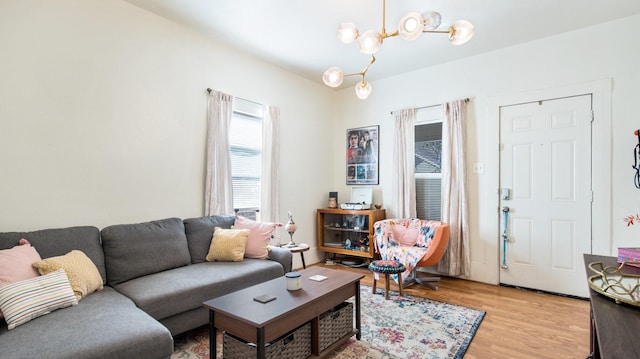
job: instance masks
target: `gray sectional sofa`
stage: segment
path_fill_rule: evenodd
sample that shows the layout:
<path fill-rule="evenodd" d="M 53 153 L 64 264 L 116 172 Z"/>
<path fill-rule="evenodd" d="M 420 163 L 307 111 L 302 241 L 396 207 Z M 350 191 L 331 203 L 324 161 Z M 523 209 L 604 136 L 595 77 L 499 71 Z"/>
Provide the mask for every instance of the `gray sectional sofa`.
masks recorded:
<path fill-rule="evenodd" d="M 288 250 L 272 247 L 268 259 L 245 259 L 240 262 L 209 262 L 205 261 L 215 226 L 229 228 L 234 222 L 235 216 L 213 216 L 186 219 L 171 218 L 143 223 L 110 226 L 102 229 L 90 226 L 40 230 L 31 232 L 14 232 L 0 233 L 0 249 L 13 248 L 21 238 L 27 239 L 43 258 L 63 255 L 74 249 L 83 251 L 95 264 L 105 284 L 104 289 L 93 293 L 80 300 L 77 305 L 55 311 L 10 330 L 0 318 L 0 358 L 110 358 L 170 358 L 173 351 L 173 336 L 206 324 L 208 320 L 208 311 L 201 306 L 203 301 L 280 276 L 291 270 L 292 256 Z"/>

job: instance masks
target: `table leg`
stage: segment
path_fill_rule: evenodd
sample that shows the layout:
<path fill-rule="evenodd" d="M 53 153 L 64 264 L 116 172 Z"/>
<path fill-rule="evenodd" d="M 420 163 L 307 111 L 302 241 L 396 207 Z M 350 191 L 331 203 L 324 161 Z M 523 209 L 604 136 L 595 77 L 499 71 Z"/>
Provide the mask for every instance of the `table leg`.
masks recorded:
<path fill-rule="evenodd" d="M 264 328 L 257 328 L 257 358 L 260 359 L 265 359 L 266 357 L 265 339 L 264 334 Z"/>
<path fill-rule="evenodd" d="M 209 314 L 209 320 L 210 328 L 209 332 L 210 348 L 210 358 L 214 359 L 215 357 L 216 359 L 217 349 L 217 342 L 216 338 L 217 334 L 217 330 L 214 324 L 214 311 L 210 309 Z"/>
<path fill-rule="evenodd" d="M 356 284 L 355 307 L 356 305 L 355 311 L 356 309 L 356 328 L 357 330 L 356 339 L 359 340 L 361 339 L 361 309 L 360 304 L 361 300 L 360 291 L 360 282 L 358 281 L 357 280 Z"/>
<path fill-rule="evenodd" d="M 306 269 L 306 266 L 304 257 L 304 253 L 302 252 L 300 252 L 302 264 L 303 264 L 303 269 Z"/>

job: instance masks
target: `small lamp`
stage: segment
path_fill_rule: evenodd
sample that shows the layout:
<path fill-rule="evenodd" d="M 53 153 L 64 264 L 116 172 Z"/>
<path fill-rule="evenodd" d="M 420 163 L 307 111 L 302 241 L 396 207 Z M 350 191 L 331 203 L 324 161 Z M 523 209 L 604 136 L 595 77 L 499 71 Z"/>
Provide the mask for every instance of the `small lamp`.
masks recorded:
<path fill-rule="evenodd" d="M 285 230 L 289 233 L 290 237 L 290 242 L 284 247 L 296 247 L 297 245 L 293 240 L 293 235 L 297 229 L 297 227 L 294 221 L 293 220 L 291 212 L 288 212 L 288 222 L 284 225 Z"/>

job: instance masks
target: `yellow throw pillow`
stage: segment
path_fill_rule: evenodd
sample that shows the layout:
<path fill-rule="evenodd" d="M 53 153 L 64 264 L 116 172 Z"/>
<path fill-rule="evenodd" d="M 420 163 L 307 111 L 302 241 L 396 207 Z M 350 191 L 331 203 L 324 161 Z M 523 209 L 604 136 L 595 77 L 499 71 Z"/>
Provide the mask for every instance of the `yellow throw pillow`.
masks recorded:
<path fill-rule="evenodd" d="M 102 278 L 97 268 L 88 256 L 81 251 L 77 250 L 73 250 L 62 256 L 52 257 L 33 263 L 33 267 L 37 268 L 41 275 L 53 272 L 59 269 L 63 269 L 66 273 L 77 300 L 79 300 L 97 290 L 99 291 L 103 289 L 103 283 Z"/>
<path fill-rule="evenodd" d="M 212 241 L 210 245 L 209 251 L 206 257 L 206 261 L 242 261 L 244 256 L 245 248 L 250 231 L 247 229 L 223 229 L 219 227 L 215 227 Z"/>

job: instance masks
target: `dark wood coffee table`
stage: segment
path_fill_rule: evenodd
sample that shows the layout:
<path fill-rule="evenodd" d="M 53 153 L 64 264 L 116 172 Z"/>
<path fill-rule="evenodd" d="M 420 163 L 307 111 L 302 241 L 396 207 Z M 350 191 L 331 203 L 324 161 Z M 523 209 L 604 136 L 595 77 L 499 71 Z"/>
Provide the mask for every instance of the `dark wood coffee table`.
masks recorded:
<path fill-rule="evenodd" d="M 203 306 L 210 310 L 210 356 L 215 358 L 216 348 L 216 334 L 219 329 L 246 341 L 257 344 L 257 358 L 265 359 L 265 344 L 286 334 L 303 324 L 311 321 L 312 357 L 323 357 L 354 334 L 359 341 L 361 337 L 360 281 L 364 275 L 345 271 L 340 271 L 319 267 L 312 267 L 302 271 L 301 289 L 296 291 L 286 291 L 285 277 L 278 278 L 204 302 Z M 351 297 L 355 297 L 355 330 L 321 352 L 319 352 L 319 316 Z M 277 299 L 265 304 L 253 300 L 253 298 L 264 294 L 275 295 Z M 319 282 L 308 279 L 316 274 L 328 278 Z"/>

